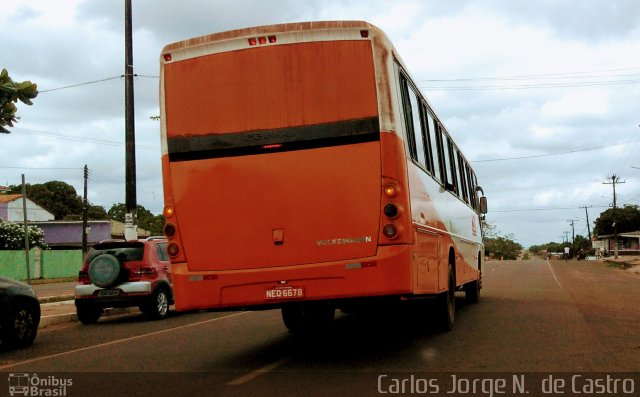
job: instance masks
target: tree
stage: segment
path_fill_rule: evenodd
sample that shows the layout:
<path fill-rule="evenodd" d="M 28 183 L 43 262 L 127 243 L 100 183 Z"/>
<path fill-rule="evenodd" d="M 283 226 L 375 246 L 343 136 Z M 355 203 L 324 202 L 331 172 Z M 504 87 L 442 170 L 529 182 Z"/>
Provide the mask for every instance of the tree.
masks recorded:
<path fill-rule="evenodd" d="M 96 205 L 92 205 L 90 204 L 88 205 L 87 214 L 88 220 L 107 220 L 108 216 L 107 212 L 104 207 Z"/>
<path fill-rule="evenodd" d="M 606 235 L 611 235 L 615 233 L 614 226 L 614 222 L 618 233 L 631 232 L 640 230 L 640 207 L 637 205 L 625 205 L 624 207 L 615 209 L 611 208 L 601 213 L 599 217 L 596 219 L 594 229 L 594 234 L 599 236 Z"/>
<path fill-rule="evenodd" d="M 62 181 L 51 181 L 41 184 L 26 184 L 26 192 L 29 199 L 53 214 L 56 220 L 63 220 L 72 221 L 82 220 L 83 204 L 83 199 L 77 193 L 74 187 Z M 108 220 L 107 213 L 103 207 L 89 204 L 88 207 L 88 220 Z M 13 194 L 22 194 L 22 185 L 11 185 L 9 189 L 8 193 Z"/>
<path fill-rule="evenodd" d="M 577 253 L 581 249 L 588 253 L 592 250 L 592 244 L 590 240 L 588 238 L 581 235 L 576 235 L 574 239 L 573 246 L 573 252 Z"/>
<path fill-rule="evenodd" d="M 0 74 L 0 133 L 11 133 L 5 128 L 6 126 L 13 127 L 13 123 L 17 122 L 18 117 L 16 117 L 17 108 L 14 103 L 19 100 L 28 105 L 32 105 L 32 101 L 38 94 L 37 85 L 30 81 L 14 82 L 9 75 L 5 68 Z"/>
<path fill-rule="evenodd" d="M 500 258 L 509 260 L 513 260 L 517 259 L 523 247 L 519 243 L 515 242 L 513 234 L 504 236 L 500 234 L 495 225 L 491 225 L 485 222 L 483 225 L 483 240 L 485 247 L 485 254 L 493 254 L 494 258 Z"/>
<path fill-rule="evenodd" d="M 153 235 L 162 235 L 162 232 L 165 221 L 164 215 L 155 215 L 141 205 L 137 205 L 136 214 L 138 218 L 138 222 L 137 225 L 141 228 L 149 231 Z M 108 212 L 109 219 L 115 220 L 121 222 L 125 222 L 126 206 L 122 203 L 112 205 Z"/>
<path fill-rule="evenodd" d="M 571 248 L 572 255 L 578 252 L 582 249 L 587 253 L 592 250 L 592 245 L 591 241 L 587 238 L 581 235 L 576 235 L 573 244 L 565 243 L 550 242 L 545 244 L 530 246 L 529 251 L 537 255 L 542 251 L 546 251 L 548 253 L 564 253 L 564 246 L 570 246 Z"/>
<path fill-rule="evenodd" d="M 108 220 L 108 215 L 105 209 L 101 206 L 93 205 L 89 204 L 87 210 L 87 218 L 89 221 L 98 220 Z M 65 216 L 63 220 L 68 221 L 82 221 L 82 214 L 70 214 Z"/>
<path fill-rule="evenodd" d="M 559 253 L 563 252 L 565 244 L 561 243 L 553 242 L 549 242 L 549 243 L 538 245 L 530 246 L 529 251 L 537 255 L 542 251 L 545 250 L 549 253 L 554 252 Z M 576 237 L 580 237 L 582 236 L 578 236 Z"/>
<path fill-rule="evenodd" d="M 24 227 L 16 223 L 4 221 L 0 220 L 0 250 L 11 250 L 24 249 Z M 28 226 L 29 236 L 29 247 L 38 247 L 46 249 L 47 245 L 44 241 L 44 234 L 43 230 L 35 226 Z"/>
<path fill-rule="evenodd" d="M 82 215 L 83 201 L 81 197 L 77 195 L 75 188 L 67 183 L 59 181 L 51 181 L 41 184 L 27 184 L 26 189 L 27 197 L 53 214 L 56 220 L 62 220 L 71 215 Z M 21 185 L 10 186 L 10 193 L 21 193 Z"/>

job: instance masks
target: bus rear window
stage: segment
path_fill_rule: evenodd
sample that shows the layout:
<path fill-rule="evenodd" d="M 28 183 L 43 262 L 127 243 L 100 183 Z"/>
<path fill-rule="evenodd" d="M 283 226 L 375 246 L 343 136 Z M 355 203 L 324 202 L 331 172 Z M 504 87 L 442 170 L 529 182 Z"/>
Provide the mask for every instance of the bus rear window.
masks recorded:
<path fill-rule="evenodd" d="M 317 137 L 324 139 L 336 136 L 353 136 L 367 133 L 377 128 L 377 99 L 371 45 L 369 41 L 334 41 L 330 42 L 312 42 L 247 49 L 203 56 L 165 65 L 165 98 L 167 133 L 170 154 L 194 152 L 203 147 L 218 149 L 271 145 Z"/>
<path fill-rule="evenodd" d="M 214 54 L 165 65 L 165 92 L 167 129 L 169 137 L 191 135 L 232 133 L 275 129 L 301 125 L 321 124 L 334 121 L 365 118 L 377 115 L 377 103 L 371 45 L 369 41 L 335 41 L 331 42 L 315 42 L 257 48 Z"/>

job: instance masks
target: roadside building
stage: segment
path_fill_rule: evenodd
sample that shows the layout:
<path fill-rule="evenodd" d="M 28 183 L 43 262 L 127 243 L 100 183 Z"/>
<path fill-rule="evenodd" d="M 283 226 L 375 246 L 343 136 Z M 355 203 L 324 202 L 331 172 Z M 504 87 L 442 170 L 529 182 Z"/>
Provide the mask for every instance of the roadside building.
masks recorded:
<path fill-rule="evenodd" d="M 24 211 L 22 194 L 0 194 L 0 220 L 12 222 L 24 222 Z M 56 218 L 53 214 L 26 197 L 27 222 L 35 222 L 52 221 Z"/>
<path fill-rule="evenodd" d="M 633 231 L 635 232 L 618 233 L 617 245 L 618 247 L 618 255 L 640 255 L 640 231 Z M 599 246 L 603 247 L 601 254 L 605 251 L 612 254 L 615 250 L 616 244 L 615 235 L 604 235 L 602 236 L 598 236 L 598 241 L 602 242 Z"/>

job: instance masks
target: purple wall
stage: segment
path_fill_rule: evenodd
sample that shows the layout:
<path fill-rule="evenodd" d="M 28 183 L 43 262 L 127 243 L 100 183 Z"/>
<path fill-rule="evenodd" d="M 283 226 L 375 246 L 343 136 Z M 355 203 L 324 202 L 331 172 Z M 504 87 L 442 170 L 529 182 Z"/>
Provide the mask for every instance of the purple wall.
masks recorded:
<path fill-rule="evenodd" d="M 0 203 L 0 220 L 7 220 L 8 218 L 8 203 Z"/>
<path fill-rule="evenodd" d="M 82 222 L 33 222 L 29 224 L 43 229 L 45 237 L 45 242 L 50 245 L 81 245 L 82 241 Z M 107 221 L 89 221 L 90 231 L 88 235 L 88 244 L 94 244 L 103 240 L 107 240 L 111 238 L 111 224 Z"/>

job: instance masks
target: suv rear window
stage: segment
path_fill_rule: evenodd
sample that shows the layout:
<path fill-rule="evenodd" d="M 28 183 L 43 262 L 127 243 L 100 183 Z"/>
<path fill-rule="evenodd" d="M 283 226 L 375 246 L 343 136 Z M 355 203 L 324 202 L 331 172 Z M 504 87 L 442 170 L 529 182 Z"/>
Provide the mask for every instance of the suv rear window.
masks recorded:
<path fill-rule="evenodd" d="M 144 244 L 140 243 L 126 244 L 121 243 L 119 244 L 107 243 L 105 244 L 99 244 L 93 247 L 93 248 L 87 257 L 86 262 L 90 262 L 97 256 L 101 254 L 110 254 L 116 257 L 122 262 L 131 261 L 140 261 L 143 259 L 144 251 Z"/>

